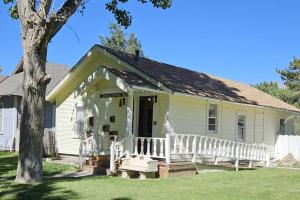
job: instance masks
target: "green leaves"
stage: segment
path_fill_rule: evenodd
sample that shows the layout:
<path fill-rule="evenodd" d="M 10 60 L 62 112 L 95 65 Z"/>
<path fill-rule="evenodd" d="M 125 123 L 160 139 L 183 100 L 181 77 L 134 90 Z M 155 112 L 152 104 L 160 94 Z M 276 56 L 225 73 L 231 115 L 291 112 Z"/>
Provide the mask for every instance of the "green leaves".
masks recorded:
<path fill-rule="evenodd" d="M 280 74 L 281 78 L 284 82 L 284 87 L 279 87 L 278 83 L 274 82 L 264 82 L 256 85 L 255 87 L 258 89 L 278 98 L 286 102 L 299 108 L 300 108 L 300 59 L 296 58 L 294 58 L 286 69 L 276 69 L 276 71 Z"/>
<path fill-rule="evenodd" d="M 18 19 L 18 11 L 17 6 L 15 2 L 15 0 L 3 0 L 4 4 L 10 4 L 9 11 L 10 16 L 14 19 Z"/>
<path fill-rule="evenodd" d="M 131 25 L 132 21 L 132 17 L 130 14 L 130 12 L 125 9 L 121 8 L 120 9 L 120 4 L 123 4 L 128 2 L 128 0 L 109 0 L 106 4 L 106 9 L 112 13 L 118 23 L 126 28 L 127 28 Z M 137 0 L 137 1 L 143 3 L 141 4 L 150 3 L 155 7 L 158 8 L 166 9 L 172 6 L 172 0 Z M 19 19 L 17 6 L 16 4 L 16 0 L 3 0 L 4 4 L 8 4 L 10 5 L 9 10 L 9 12 L 10 16 L 14 19 Z M 81 6 L 79 10 L 80 13 L 83 14 L 86 6 L 87 1 L 82 1 Z M 39 2 L 40 1 L 36 1 L 37 6 Z"/>
<path fill-rule="evenodd" d="M 131 18 L 130 12 L 126 11 L 126 10 L 119 7 L 119 3 L 125 3 L 129 1 L 127 0 L 111 0 L 110 2 L 106 3 L 106 9 L 110 11 L 115 17 L 118 23 L 126 28 L 127 28 L 131 25 L 132 21 L 132 16 Z M 172 3 L 172 0 L 137 0 L 140 2 L 144 4 L 150 2 L 151 2 L 154 7 L 159 8 L 166 9 L 170 7 Z"/>
<path fill-rule="evenodd" d="M 282 79 L 287 87 L 293 90 L 297 90 L 300 91 L 300 59 L 294 57 L 292 61 L 290 63 L 288 67 L 288 68 L 282 70 L 278 69 L 276 71 L 280 74 Z"/>
<path fill-rule="evenodd" d="M 10 16 L 14 19 L 18 19 L 19 17 L 18 12 L 17 5 L 12 5 L 14 6 L 10 6 L 9 10 Z"/>
<path fill-rule="evenodd" d="M 255 85 L 256 88 L 281 100 L 297 107 L 300 107 L 299 100 L 299 92 L 297 91 L 292 90 L 286 87 L 279 87 L 278 83 L 276 82 L 272 82 L 265 82 Z"/>

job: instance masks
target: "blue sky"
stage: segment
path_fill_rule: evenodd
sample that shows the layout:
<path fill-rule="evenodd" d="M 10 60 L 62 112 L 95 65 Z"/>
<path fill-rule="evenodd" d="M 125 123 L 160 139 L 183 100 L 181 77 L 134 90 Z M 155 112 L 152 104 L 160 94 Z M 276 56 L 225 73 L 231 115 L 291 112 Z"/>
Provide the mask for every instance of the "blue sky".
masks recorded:
<path fill-rule="evenodd" d="M 253 84 L 267 80 L 280 81 L 280 78 L 276 72 L 276 68 L 282 68 L 287 67 L 293 56 L 300 56 L 300 19 L 299 14 L 300 0 L 294 0 L 202 0 L 173 0 L 173 6 L 167 10 L 154 9 L 149 5 L 142 5 L 134 0 L 123 6 L 131 12 L 134 22 L 127 32 L 134 32 L 141 41 L 146 55 L 153 59 L 230 79 Z M 114 20 L 113 16 L 103 8 L 106 1 L 100 0 L 89 0 L 84 16 L 78 13 L 72 17 L 68 23 L 53 40 L 49 46 L 48 55 L 48 60 L 54 62 L 73 66 L 92 45 L 99 42 L 99 35 L 108 35 L 108 23 Z M 22 55 L 19 26 L 17 21 L 12 21 L 7 14 L 7 8 L 0 2 L 0 66 L 5 66 L 4 74 L 10 74 Z M 79 36 L 79 42 L 73 32 Z"/>

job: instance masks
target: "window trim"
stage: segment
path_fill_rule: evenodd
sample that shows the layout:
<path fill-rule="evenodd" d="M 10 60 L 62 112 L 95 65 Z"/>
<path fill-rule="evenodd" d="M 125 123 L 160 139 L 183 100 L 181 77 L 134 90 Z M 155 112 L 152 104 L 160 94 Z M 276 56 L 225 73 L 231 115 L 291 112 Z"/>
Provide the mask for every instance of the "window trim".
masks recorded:
<path fill-rule="evenodd" d="M 73 139 L 81 139 L 79 134 L 77 132 L 77 110 L 78 108 L 82 108 L 83 110 L 83 114 L 85 117 L 85 107 L 82 105 L 75 105 L 74 120 L 74 124 L 73 135 Z M 85 119 L 83 119 L 84 125 L 85 123 Z M 84 130 L 84 127 L 83 128 Z"/>
<path fill-rule="evenodd" d="M 1 124 L 0 135 L 4 135 L 4 102 L 0 102 L 0 106 L 1 110 L 0 108 L 1 115 L 1 119 L 0 122 Z"/>
<path fill-rule="evenodd" d="M 236 121 L 236 141 L 240 142 L 244 142 L 246 141 L 247 127 L 247 116 L 245 112 L 237 112 Z M 239 127 L 238 122 L 239 116 L 244 116 L 245 120 L 244 125 L 244 133 L 243 137 L 244 135 L 243 139 L 239 139 L 238 136 L 238 129 Z"/>
<path fill-rule="evenodd" d="M 286 121 L 286 119 L 282 118 L 280 118 L 279 121 L 279 128 L 278 135 L 285 135 Z M 283 132 L 281 132 L 281 120 L 283 120 L 284 121 L 283 126 Z"/>
<path fill-rule="evenodd" d="M 218 132 L 219 126 L 218 128 L 219 122 L 219 105 L 215 103 L 208 103 L 207 106 L 207 132 L 209 133 L 213 133 L 217 134 Z M 210 105 L 215 105 L 216 107 L 216 117 L 210 117 L 209 114 Z M 215 130 L 209 130 L 209 120 L 210 118 L 215 119 L 216 123 L 215 121 Z"/>

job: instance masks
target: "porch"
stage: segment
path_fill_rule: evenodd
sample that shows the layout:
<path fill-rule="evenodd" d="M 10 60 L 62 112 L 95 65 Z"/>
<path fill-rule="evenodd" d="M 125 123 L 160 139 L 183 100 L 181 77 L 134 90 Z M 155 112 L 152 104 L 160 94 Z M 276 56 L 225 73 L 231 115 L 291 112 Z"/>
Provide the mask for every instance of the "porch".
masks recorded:
<path fill-rule="evenodd" d="M 185 162 L 194 163 L 205 163 L 205 160 L 210 159 L 210 162 L 217 166 L 219 162 L 225 161 L 230 162 L 234 162 L 234 166 L 236 170 L 239 170 L 240 162 L 248 162 L 248 168 L 252 168 L 254 162 L 258 162 L 262 163 L 266 166 L 270 166 L 270 159 L 273 149 L 272 147 L 263 145 L 242 143 L 221 139 L 198 135 L 174 134 L 166 134 L 166 138 L 140 137 L 135 137 L 133 134 L 118 141 L 112 141 L 110 148 L 110 172 L 115 173 L 123 158 L 142 156 L 157 160 L 169 166 L 173 164 Z M 89 140 L 89 144 L 93 144 L 93 136 Z"/>

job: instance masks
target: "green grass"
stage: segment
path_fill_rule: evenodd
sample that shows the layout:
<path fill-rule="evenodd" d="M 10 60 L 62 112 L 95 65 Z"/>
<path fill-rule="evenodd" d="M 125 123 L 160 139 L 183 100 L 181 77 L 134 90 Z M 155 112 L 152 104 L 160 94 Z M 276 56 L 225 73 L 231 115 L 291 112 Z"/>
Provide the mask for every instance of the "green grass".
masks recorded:
<path fill-rule="evenodd" d="M 15 154 L 0 152 L 0 179 L 12 179 L 14 178 L 16 174 L 17 160 L 17 155 Z M 65 172 L 68 172 L 75 171 L 75 167 L 70 165 L 66 165 L 51 163 L 43 161 L 43 166 L 44 170 L 43 172 L 44 176 L 49 176 Z"/>
<path fill-rule="evenodd" d="M 158 179 L 142 181 L 138 180 L 126 180 L 114 177 L 103 177 L 97 176 L 82 178 L 70 179 L 64 179 L 60 178 L 47 180 L 40 184 L 26 185 L 16 185 L 12 180 L 0 182 L 0 199 L 58 199 L 109 199 L 113 200 L 156 199 L 227 199 L 231 200 L 238 199 L 257 199 L 261 200 L 268 199 L 285 199 L 289 200 L 294 199 L 300 200 L 300 171 L 295 170 L 277 169 L 258 169 L 256 170 L 246 170 L 237 172 L 233 171 L 209 173 L 188 177 L 180 177 L 165 179 Z M 2 165 L 3 157 L 0 157 L 0 165 Z M 49 169 L 45 167 L 45 172 Z M 1 172 L 4 168 L 0 168 Z M 5 157 L 4 159 L 12 157 Z"/>

